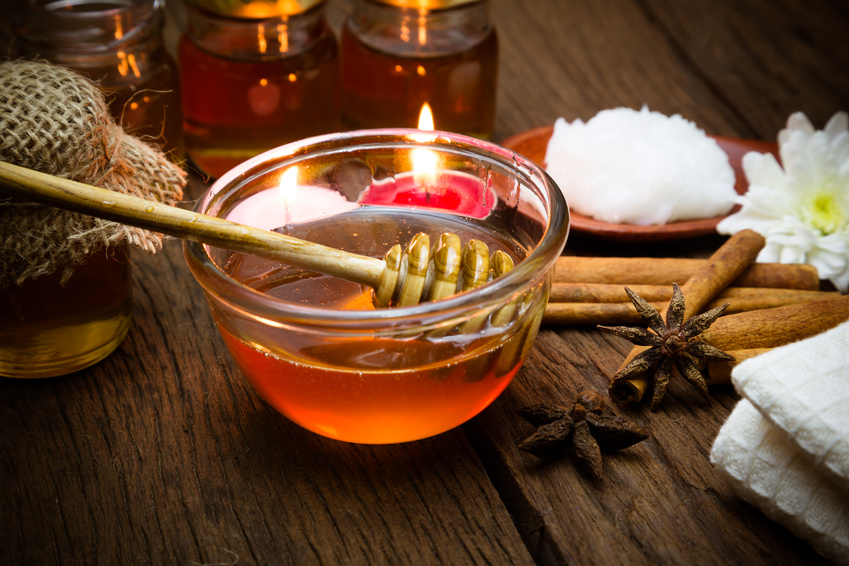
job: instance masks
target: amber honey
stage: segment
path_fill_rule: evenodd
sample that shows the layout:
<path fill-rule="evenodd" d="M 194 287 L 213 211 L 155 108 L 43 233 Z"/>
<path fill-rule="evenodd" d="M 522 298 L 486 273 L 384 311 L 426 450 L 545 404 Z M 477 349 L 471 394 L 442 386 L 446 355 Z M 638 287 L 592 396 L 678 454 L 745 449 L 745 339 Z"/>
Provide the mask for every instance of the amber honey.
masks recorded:
<path fill-rule="evenodd" d="M 184 131 L 187 154 L 193 165 L 203 173 L 215 178 L 249 158 L 272 148 L 294 140 L 339 130 L 337 47 L 335 38 L 316 8 L 310 12 L 282 19 L 275 26 L 260 20 L 233 21 L 194 9 L 190 10 L 190 25 L 179 44 Z"/>
<path fill-rule="evenodd" d="M 89 366 L 103 359 L 117 347 L 128 331 L 132 310 L 130 265 L 126 246 L 112 246 L 92 254 L 83 262 L 76 266 L 67 281 L 63 281 L 61 270 L 51 274 L 26 281 L 22 284 L 0 289 L 0 369 L 0 375 L 11 377 L 48 377 L 67 374 Z"/>
<path fill-rule="evenodd" d="M 162 48 L 161 54 L 162 60 L 155 64 L 148 55 L 140 53 L 128 61 L 126 53 L 107 60 L 102 59 L 74 60 L 73 69 L 96 81 L 101 91 L 105 94 L 111 116 L 129 133 L 157 146 L 169 155 L 172 161 L 179 162 L 184 158 L 182 124 L 180 112 L 180 92 L 176 65 Z"/>
<path fill-rule="evenodd" d="M 475 3 L 452 10 L 433 12 L 418 16 L 413 11 L 362 0 L 354 5 L 361 11 L 345 22 L 341 33 L 342 99 L 343 125 L 349 129 L 393 127 L 416 127 L 423 104 L 428 103 L 432 110 L 436 129 L 455 132 L 486 139 L 491 136 L 494 123 L 498 64 L 498 42 L 494 27 L 470 19 L 481 20 L 483 7 Z"/>
<path fill-rule="evenodd" d="M 503 391 L 519 368 L 532 325 L 525 320 L 512 320 L 503 328 L 492 328 L 486 320 L 456 322 L 447 327 L 429 329 L 417 328 L 390 336 L 368 332 L 353 336 L 263 327 L 214 308 L 219 328 L 236 362 L 256 390 L 274 407 L 295 422 L 322 435 L 346 441 L 372 443 L 394 443 L 432 436 L 461 424 L 484 409 Z M 388 248 L 387 242 L 403 241 L 417 231 L 453 231 L 465 239 L 473 235 L 486 241 L 491 249 L 506 249 L 502 241 L 455 217 L 436 213 L 411 215 L 378 207 L 355 210 L 329 222 L 285 230 L 293 235 L 336 246 L 345 241 L 365 254 Z M 334 277 L 304 274 L 265 260 L 240 254 L 230 255 L 226 270 L 232 277 L 265 294 L 297 303 L 337 310 L 372 310 L 370 289 Z"/>
<path fill-rule="evenodd" d="M 306 428 L 335 439 L 363 443 L 394 443 L 429 437 L 455 427 L 473 417 L 490 404 L 507 387 L 520 364 L 518 348 L 509 349 L 512 359 L 499 359 L 503 345 L 480 353 L 472 344 L 445 346 L 457 350 L 438 354 L 449 354 L 448 361 L 427 365 L 435 346 L 424 341 L 378 339 L 326 345 L 310 351 L 310 358 L 297 359 L 275 355 L 225 332 L 223 336 L 240 368 L 263 398 L 288 418 Z M 388 365 L 378 368 L 365 366 L 354 368 L 363 352 L 379 349 L 387 358 L 402 359 L 413 368 L 394 370 Z"/>

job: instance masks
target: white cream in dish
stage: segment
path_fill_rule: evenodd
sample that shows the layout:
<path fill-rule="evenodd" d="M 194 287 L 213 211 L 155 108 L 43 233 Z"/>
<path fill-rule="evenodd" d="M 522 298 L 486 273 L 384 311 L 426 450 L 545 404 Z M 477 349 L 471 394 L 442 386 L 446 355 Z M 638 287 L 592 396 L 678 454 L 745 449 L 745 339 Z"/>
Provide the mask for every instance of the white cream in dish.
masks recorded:
<path fill-rule="evenodd" d="M 555 123 L 553 134 L 547 146 L 545 168 L 562 190 L 571 209 L 580 214 L 606 222 L 642 225 L 655 225 L 678 221 L 726 215 L 736 202 L 735 175 L 727 156 L 717 143 L 694 124 L 678 115 L 669 116 L 643 108 L 638 111 L 626 107 L 601 111 L 586 123 L 580 120 L 570 123 L 560 117 Z"/>

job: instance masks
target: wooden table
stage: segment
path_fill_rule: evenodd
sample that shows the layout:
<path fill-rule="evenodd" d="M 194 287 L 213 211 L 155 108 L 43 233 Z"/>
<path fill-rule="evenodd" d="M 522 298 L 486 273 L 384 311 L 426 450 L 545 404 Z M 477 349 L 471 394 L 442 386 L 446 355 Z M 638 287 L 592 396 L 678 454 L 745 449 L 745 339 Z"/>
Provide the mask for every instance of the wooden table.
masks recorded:
<path fill-rule="evenodd" d="M 434 438 L 402 445 L 362 446 L 330 441 L 299 428 L 274 411 L 249 388 L 223 346 L 200 291 L 183 261 L 180 243 L 171 241 L 158 256 L 135 255 L 135 316 L 129 335 L 115 353 L 95 367 L 61 378 L 33 381 L 0 379 L 0 554 L 6 564 L 574 564 L 810 564 L 820 560 L 808 545 L 735 496 L 708 462 L 710 444 L 738 398 L 729 386 L 715 388 L 708 403 L 675 381 L 658 412 L 636 409 L 626 415 L 653 430 L 651 439 L 605 459 L 605 480 L 593 481 L 568 459 L 543 464 L 516 449 L 516 439 L 530 430 L 514 410 L 544 400 L 567 401 L 580 389 L 604 389 L 630 345 L 592 329 L 544 327 L 523 369 L 505 393 L 469 424 Z M 495 140 L 553 122 L 558 117 L 588 119 L 602 109 L 624 106 L 681 114 L 713 135 L 773 140 L 791 112 L 804 111 L 819 128 L 837 110 L 849 110 L 849 9 L 843 0 L 532 0 L 492 0 L 492 13 L 502 41 Z M 567 253 L 591 255 L 706 255 L 723 241 L 718 236 L 654 246 L 614 245 L 575 235 L 568 243 Z M 338 21 L 347 6 L 340 0 L 330 1 L 331 17 Z"/>

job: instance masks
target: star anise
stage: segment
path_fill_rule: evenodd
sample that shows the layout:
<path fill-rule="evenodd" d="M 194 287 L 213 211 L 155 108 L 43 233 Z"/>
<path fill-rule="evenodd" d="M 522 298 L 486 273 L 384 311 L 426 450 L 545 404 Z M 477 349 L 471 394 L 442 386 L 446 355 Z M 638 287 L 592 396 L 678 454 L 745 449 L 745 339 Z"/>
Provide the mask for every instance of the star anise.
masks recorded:
<path fill-rule="evenodd" d="M 648 438 L 649 432 L 641 426 L 613 414 L 607 408 L 601 395 L 594 391 L 584 391 L 579 393 L 571 408 L 547 404 L 541 404 L 523 408 L 517 411 L 519 415 L 536 427 L 536 431 L 528 436 L 518 444 L 519 448 L 541 458 L 553 458 L 564 454 L 569 447 L 573 446 L 577 457 L 597 479 L 602 477 L 602 463 L 601 450 L 616 450 L 628 447 Z"/>
<path fill-rule="evenodd" d="M 693 317 L 684 322 L 684 296 L 677 284 L 673 284 L 673 294 L 665 322 L 657 309 L 626 287 L 625 290 L 649 328 L 611 327 L 598 325 L 598 328 L 626 339 L 637 345 L 650 346 L 614 375 L 613 381 L 623 380 L 654 369 L 654 384 L 650 408 L 655 410 L 665 394 L 674 366 L 684 378 L 706 397 L 708 396 L 707 384 L 699 368 L 700 363 L 707 359 L 718 360 L 733 360 L 732 356 L 707 343 L 694 339 L 710 327 L 729 305 L 725 304 Z"/>

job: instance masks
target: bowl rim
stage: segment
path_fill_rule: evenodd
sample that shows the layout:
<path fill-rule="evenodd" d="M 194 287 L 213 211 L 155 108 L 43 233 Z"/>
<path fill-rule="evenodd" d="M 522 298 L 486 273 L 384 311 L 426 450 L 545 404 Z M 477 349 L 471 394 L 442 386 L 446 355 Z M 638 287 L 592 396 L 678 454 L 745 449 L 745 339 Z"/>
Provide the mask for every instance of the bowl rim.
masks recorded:
<path fill-rule="evenodd" d="M 346 144 L 365 147 L 369 145 L 395 143 L 477 154 L 497 160 L 518 170 L 520 182 L 532 186 L 547 209 L 548 220 L 537 246 L 508 273 L 480 287 L 437 301 L 429 301 L 410 306 L 370 310 L 342 310 L 287 302 L 243 285 L 222 271 L 208 255 L 205 244 L 184 240 L 184 255 L 191 271 L 200 285 L 220 301 L 268 320 L 304 325 L 326 325 L 355 328 L 383 326 L 390 320 L 394 326 L 420 325 L 458 316 L 471 310 L 481 310 L 506 304 L 546 275 L 562 252 L 569 234 L 570 216 L 568 206 L 558 186 L 542 167 L 514 151 L 491 142 L 452 132 L 419 130 L 408 128 L 387 128 L 344 132 L 311 137 L 274 148 L 252 158 L 227 172 L 212 184 L 197 201 L 193 210 L 201 214 L 215 196 L 235 183 L 243 183 L 261 173 L 272 159 L 277 164 L 285 164 L 287 160 L 295 161 L 318 150 L 338 149 Z M 412 135 L 420 136 L 428 141 L 413 141 Z"/>

